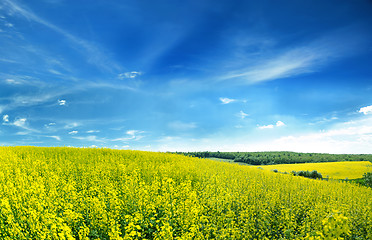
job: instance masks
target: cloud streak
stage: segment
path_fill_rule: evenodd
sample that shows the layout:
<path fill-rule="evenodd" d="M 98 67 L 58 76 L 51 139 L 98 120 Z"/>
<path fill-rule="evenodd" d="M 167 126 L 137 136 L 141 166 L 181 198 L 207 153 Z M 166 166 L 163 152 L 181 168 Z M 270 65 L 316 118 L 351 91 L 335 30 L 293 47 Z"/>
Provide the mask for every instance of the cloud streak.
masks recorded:
<path fill-rule="evenodd" d="M 175 121 L 174 122 L 170 122 L 168 125 L 171 129 L 179 131 L 186 131 L 197 128 L 197 124 L 193 122 L 187 123 L 189 122 Z"/>
<path fill-rule="evenodd" d="M 94 135 L 90 135 L 92 136 L 78 137 L 72 137 L 72 138 L 86 142 L 105 142 L 105 140 L 104 139 L 100 139 L 96 136 Z"/>
<path fill-rule="evenodd" d="M 35 133 L 39 133 L 40 131 L 33 128 L 29 127 L 27 118 L 17 118 L 12 122 L 9 121 L 9 117 L 8 115 L 4 115 L 3 118 L 3 125 L 9 126 L 13 126 L 21 129 L 26 131 L 16 133 L 19 135 L 26 135 L 32 132 Z"/>
<path fill-rule="evenodd" d="M 255 83 L 288 77 L 312 71 L 310 67 L 312 66 L 319 57 L 311 53 L 308 49 L 303 48 L 301 49 L 297 49 L 291 50 L 285 53 L 275 57 L 269 60 L 258 65 L 247 68 L 242 70 L 236 71 L 222 77 L 221 80 L 237 79 L 245 83 Z"/>
<path fill-rule="evenodd" d="M 284 125 L 286 124 L 281 121 L 277 121 L 275 125 L 271 124 L 268 125 L 258 126 L 258 129 L 273 129 L 275 127 L 281 127 L 286 126 Z"/>
<path fill-rule="evenodd" d="M 246 113 L 241 110 L 237 115 L 239 118 L 244 119 L 248 116 L 250 115 Z"/>
<path fill-rule="evenodd" d="M 133 140 L 137 141 L 143 138 L 144 136 L 140 134 L 144 133 L 144 131 L 136 130 L 129 130 L 125 133 L 129 136 L 125 137 L 112 139 L 111 141 L 120 141 L 124 142 L 128 141 Z"/>
<path fill-rule="evenodd" d="M 316 71 L 321 67 L 338 59 L 352 55 L 364 46 L 367 41 L 367 37 L 350 27 L 332 33 L 324 37 L 318 39 L 307 45 L 299 46 L 284 50 L 279 53 L 261 57 L 257 59 L 258 64 L 254 64 L 245 68 L 241 68 L 223 75 L 218 81 L 235 81 L 240 84 L 251 84 L 285 78 L 296 76 L 302 74 Z M 354 38 L 349 38 L 350 32 L 354 34 Z M 343 39 L 342 44 L 340 43 L 340 39 Z"/>
<path fill-rule="evenodd" d="M 371 118 L 363 120 L 360 120 L 352 122 L 348 122 L 338 125 L 332 129 L 321 131 L 321 132 L 297 136 L 288 136 L 280 138 L 271 143 L 279 149 L 294 151 L 309 152 L 341 153 L 372 153 L 372 131 Z"/>
<path fill-rule="evenodd" d="M 61 138 L 58 136 L 45 136 L 48 137 L 52 138 L 58 141 L 61 141 Z"/>
<path fill-rule="evenodd" d="M 220 100 L 222 104 L 227 104 L 238 101 L 236 99 L 224 98 L 221 97 L 221 98 L 218 99 Z"/>
<path fill-rule="evenodd" d="M 99 67 L 107 70 L 111 72 L 120 71 L 121 67 L 115 62 L 109 59 L 105 53 L 98 47 L 92 43 L 75 36 L 53 24 L 44 19 L 40 17 L 30 10 L 13 1 L 9 0 L 4 0 L 3 2 L 5 7 L 13 14 L 17 14 L 25 18 L 29 21 L 32 21 L 40 24 L 60 34 L 80 49 L 83 49 L 86 58 L 88 62 Z"/>

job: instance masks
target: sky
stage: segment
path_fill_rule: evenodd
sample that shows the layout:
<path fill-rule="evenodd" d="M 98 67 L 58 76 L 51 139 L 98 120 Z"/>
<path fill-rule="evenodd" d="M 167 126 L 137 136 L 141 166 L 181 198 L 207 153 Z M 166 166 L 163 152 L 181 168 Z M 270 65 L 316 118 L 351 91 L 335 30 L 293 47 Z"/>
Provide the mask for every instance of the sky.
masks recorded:
<path fill-rule="evenodd" d="M 62 0 L 0 0 L 0 145 L 63 146 L 132 149 L 151 151 L 285 151 L 335 153 L 372 153 L 372 1 L 368 0 L 315 0 L 254 1 L 222 0 L 218 1 L 200 0 L 181 1 L 119 0 L 72 1 Z"/>

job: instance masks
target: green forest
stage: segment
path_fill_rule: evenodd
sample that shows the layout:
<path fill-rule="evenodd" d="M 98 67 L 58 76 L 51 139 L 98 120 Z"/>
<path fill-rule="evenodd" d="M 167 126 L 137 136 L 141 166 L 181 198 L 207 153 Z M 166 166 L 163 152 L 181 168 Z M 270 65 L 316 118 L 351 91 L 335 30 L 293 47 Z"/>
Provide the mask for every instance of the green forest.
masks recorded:
<path fill-rule="evenodd" d="M 351 161 L 368 161 L 372 162 L 372 154 L 335 154 L 313 153 L 284 152 L 218 152 L 220 151 L 214 152 L 205 151 L 203 152 L 175 152 L 178 154 L 182 154 L 188 156 L 203 158 L 216 158 L 233 160 L 235 162 L 240 162 L 252 165 L 265 165 L 282 164 L 305 163 L 328 162 Z"/>

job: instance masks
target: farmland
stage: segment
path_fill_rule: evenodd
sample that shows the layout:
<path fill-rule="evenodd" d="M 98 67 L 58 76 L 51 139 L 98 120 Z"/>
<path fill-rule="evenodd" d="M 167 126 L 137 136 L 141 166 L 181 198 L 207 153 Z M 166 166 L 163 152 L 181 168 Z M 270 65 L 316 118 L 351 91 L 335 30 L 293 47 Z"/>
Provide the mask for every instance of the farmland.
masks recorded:
<path fill-rule="evenodd" d="M 287 164 L 271 165 L 259 166 L 262 168 L 268 170 L 272 170 L 276 169 L 280 172 L 285 172 L 289 173 L 293 171 L 311 171 L 315 170 L 319 172 L 323 175 L 323 178 L 342 179 L 355 179 L 362 178 L 364 173 L 368 172 L 372 172 L 372 163 L 368 161 L 357 161 L 353 162 L 338 162 L 316 163 L 292 164 Z"/>
<path fill-rule="evenodd" d="M 249 167 L 180 155 L 126 150 L 61 148 L 11 147 L 0 147 L 0 239 L 254 239 L 372 239 L 372 189 L 343 182 L 313 180 Z"/>

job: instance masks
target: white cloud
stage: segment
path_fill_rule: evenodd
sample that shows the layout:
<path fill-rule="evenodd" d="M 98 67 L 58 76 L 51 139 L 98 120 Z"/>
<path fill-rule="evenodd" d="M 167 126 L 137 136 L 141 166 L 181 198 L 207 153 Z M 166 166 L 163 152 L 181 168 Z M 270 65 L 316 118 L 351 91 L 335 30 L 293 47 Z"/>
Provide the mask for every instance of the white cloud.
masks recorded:
<path fill-rule="evenodd" d="M 222 103 L 223 104 L 228 104 L 236 101 L 236 99 L 224 98 L 220 97 L 222 98 L 219 98 L 219 99 Z"/>
<path fill-rule="evenodd" d="M 62 73 L 58 71 L 53 69 L 49 69 L 48 71 L 53 74 L 58 75 L 64 75 Z"/>
<path fill-rule="evenodd" d="M 9 84 L 10 85 L 19 85 L 25 83 L 23 81 L 12 79 L 5 79 L 5 83 Z"/>
<path fill-rule="evenodd" d="M 144 131 L 136 130 L 128 130 L 126 133 L 126 134 L 134 136 L 137 134 L 144 133 Z"/>
<path fill-rule="evenodd" d="M 277 127 L 285 126 L 285 124 L 281 121 L 277 121 L 276 124 Z"/>
<path fill-rule="evenodd" d="M 59 141 L 61 141 L 61 138 L 58 136 L 46 136 L 52 138 L 53 138 Z"/>
<path fill-rule="evenodd" d="M 41 131 L 34 129 L 28 126 L 27 122 L 27 118 L 18 118 L 16 119 L 12 122 L 9 121 L 9 117 L 8 115 L 4 115 L 3 118 L 3 125 L 10 126 L 14 126 L 22 129 L 25 131 L 18 132 L 15 134 L 20 135 L 26 135 L 30 133 L 30 132 L 37 133 Z"/>
<path fill-rule="evenodd" d="M 69 123 L 64 126 L 65 129 L 69 129 L 74 128 L 79 126 L 80 124 L 76 122 L 71 122 L 73 123 Z"/>
<path fill-rule="evenodd" d="M 9 115 L 3 115 L 3 121 L 5 122 L 9 122 Z"/>
<path fill-rule="evenodd" d="M 311 57 L 306 57 L 302 59 L 299 57 L 295 57 L 291 58 L 291 56 L 296 54 L 290 53 L 288 55 L 278 57 L 277 59 L 274 59 L 270 62 L 265 63 L 261 66 L 257 66 L 253 68 L 246 71 L 240 73 L 232 74 L 226 77 L 227 79 L 236 78 L 241 78 L 245 80 L 249 83 L 253 83 L 289 77 L 293 75 L 297 75 L 309 71 L 306 67 L 308 67 L 312 61 Z"/>
<path fill-rule="evenodd" d="M 86 133 L 97 133 L 101 131 L 98 130 L 90 130 L 86 131 Z"/>
<path fill-rule="evenodd" d="M 242 110 L 236 115 L 242 119 L 244 119 L 248 116 L 250 115 L 246 113 L 245 114 Z"/>
<path fill-rule="evenodd" d="M 130 136 L 126 137 L 123 137 L 110 140 L 113 141 L 121 141 L 125 142 L 130 140 L 134 140 L 137 141 L 143 138 L 144 136 L 140 134 L 144 133 L 144 131 L 136 130 L 129 130 L 125 133 Z"/>
<path fill-rule="evenodd" d="M 25 126 L 26 124 L 27 119 L 25 118 L 21 118 L 16 120 L 13 122 L 13 125 L 18 127 L 25 128 L 27 127 Z"/>
<path fill-rule="evenodd" d="M 118 77 L 120 79 L 133 79 L 137 77 L 138 76 L 142 75 L 142 72 L 133 71 L 131 72 L 127 72 L 119 74 Z"/>
<path fill-rule="evenodd" d="M 318 132 L 294 136 L 288 136 L 280 138 L 267 145 L 270 145 L 278 149 L 291 151 L 308 152 L 342 153 L 365 153 L 372 154 L 372 116 L 370 118 L 335 124 L 332 128 Z"/>
<path fill-rule="evenodd" d="M 74 135 L 78 133 L 79 132 L 75 130 L 70 132 L 67 134 Z"/>
<path fill-rule="evenodd" d="M 62 106 L 65 105 L 66 105 L 66 100 L 65 100 L 61 99 L 63 100 L 58 100 L 58 104 Z"/>
<path fill-rule="evenodd" d="M 23 131 L 15 133 L 17 135 L 27 135 L 31 132 L 27 131 Z"/>
<path fill-rule="evenodd" d="M 170 122 L 168 125 L 170 128 L 174 130 L 185 131 L 197 128 L 197 124 L 193 122 L 188 123 L 180 121 L 173 121 L 175 122 Z"/>
<path fill-rule="evenodd" d="M 273 129 L 274 127 L 275 126 L 271 124 L 269 125 L 258 126 L 259 129 Z"/>
<path fill-rule="evenodd" d="M 56 123 L 52 123 L 54 122 L 46 124 L 45 123 L 44 127 L 50 129 L 51 127 L 56 125 Z"/>
<path fill-rule="evenodd" d="M 96 137 L 98 136 L 91 135 L 93 136 L 79 137 L 72 137 L 72 138 L 84 141 L 97 142 L 104 142 L 104 139 L 100 139 Z"/>
<path fill-rule="evenodd" d="M 335 116 L 332 117 L 328 118 L 326 118 L 324 117 L 314 122 L 309 123 L 309 125 L 314 125 L 327 123 L 331 122 L 335 120 L 338 120 L 339 118 Z"/>
<path fill-rule="evenodd" d="M 261 129 L 273 129 L 275 127 L 281 127 L 286 125 L 281 121 L 277 121 L 275 125 L 272 124 L 260 126 L 258 124 L 258 128 Z"/>
<path fill-rule="evenodd" d="M 72 89 L 58 89 L 57 93 L 57 89 L 47 88 L 40 88 L 40 91 L 36 91 L 32 93 L 19 95 L 18 94 L 11 96 L 6 97 L 2 97 L 3 102 L 4 100 L 7 101 L 7 105 L 0 105 L 0 113 L 6 110 L 10 110 L 15 109 L 21 107 L 40 105 L 41 105 L 54 102 L 56 98 L 67 93 L 71 93 Z M 41 83 L 40 82 L 39 86 L 44 87 L 46 86 Z M 24 83 L 23 81 L 22 84 Z"/>
<path fill-rule="evenodd" d="M 369 106 L 360 108 L 359 113 L 363 113 L 364 115 L 371 114 L 372 112 L 372 105 Z"/>
<path fill-rule="evenodd" d="M 221 137 L 204 139 L 200 139 L 194 142 L 190 139 L 180 138 L 165 138 L 156 142 L 160 143 L 153 149 L 157 151 L 238 151 L 242 152 L 247 151 L 284 151 L 307 152 L 327 153 L 372 154 L 372 115 L 367 117 L 348 122 L 340 123 L 336 123 L 328 129 L 322 131 L 303 133 L 298 133 L 298 135 L 289 135 L 273 139 L 264 140 L 257 142 L 256 137 L 249 138 L 245 135 L 238 137 L 227 136 Z M 274 129 L 277 125 L 271 124 Z"/>
<path fill-rule="evenodd" d="M 19 132 L 20 135 L 25 135 L 31 132 L 39 132 L 39 131 L 28 126 L 27 122 L 27 118 L 18 118 L 12 123 L 7 123 L 7 125 L 19 127 L 20 128 L 26 130 L 25 132 Z"/>

